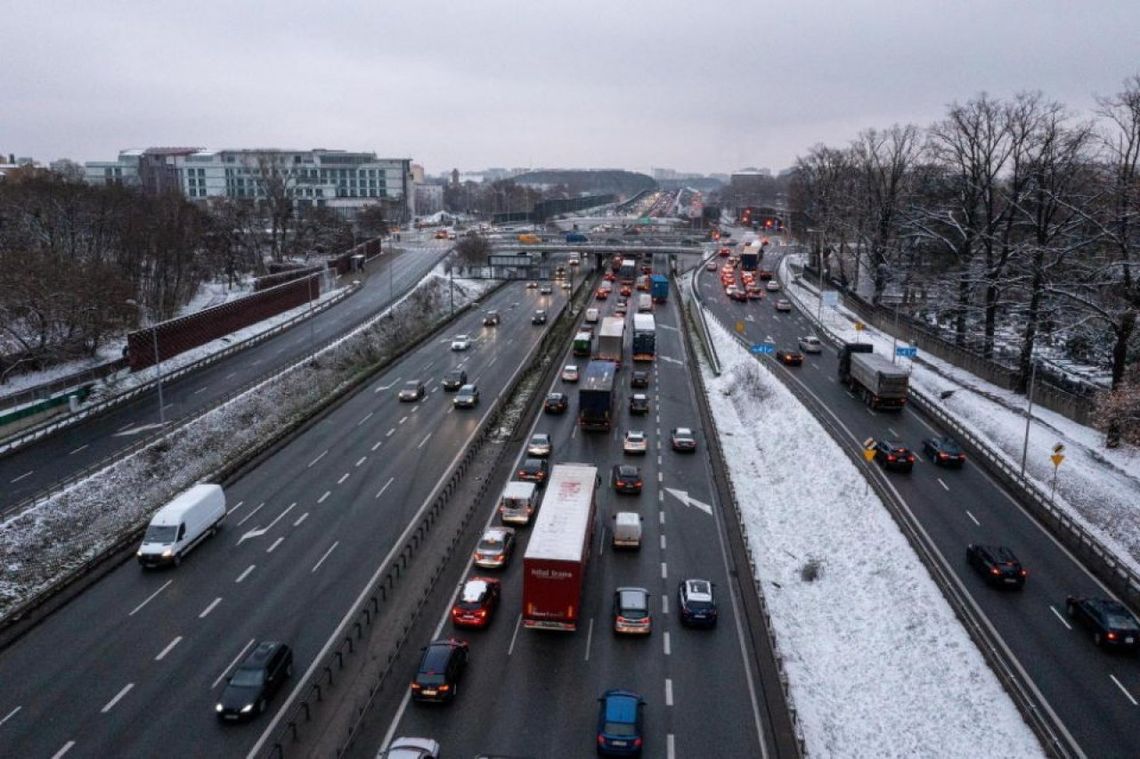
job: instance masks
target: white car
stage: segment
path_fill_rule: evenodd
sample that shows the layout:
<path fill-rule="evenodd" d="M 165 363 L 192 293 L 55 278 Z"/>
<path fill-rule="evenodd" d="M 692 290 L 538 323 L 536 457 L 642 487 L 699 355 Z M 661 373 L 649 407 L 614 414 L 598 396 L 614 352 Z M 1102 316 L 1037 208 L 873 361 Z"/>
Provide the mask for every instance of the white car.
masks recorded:
<path fill-rule="evenodd" d="M 439 759 L 441 747 L 439 743 L 433 739 L 421 737 L 398 737 L 391 742 L 386 751 L 381 752 L 381 756 L 385 759 Z"/>
<path fill-rule="evenodd" d="M 717 263 L 711 259 L 706 265 L 706 270 L 715 272 L 717 268 Z"/>
<path fill-rule="evenodd" d="M 539 293 L 542 295 L 550 295 L 554 292 L 552 286 L 548 284 L 543 284 L 539 289 Z"/>
<path fill-rule="evenodd" d="M 769 280 L 766 285 L 766 290 L 774 292 L 780 290 L 780 284 L 775 280 Z"/>
<path fill-rule="evenodd" d="M 815 336 L 803 336 L 798 339 L 798 344 L 801 350 L 807 353 L 821 353 L 822 348 L 822 344 L 819 338 Z"/>
<path fill-rule="evenodd" d="M 562 371 L 561 376 L 562 381 L 567 382 L 577 382 L 579 379 L 579 367 L 576 365 L 566 365 Z"/>
<path fill-rule="evenodd" d="M 468 350 L 471 344 L 471 338 L 467 335 L 456 335 L 451 342 L 451 350 L 456 351 L 464 351 Z"/>
<path fill-rule="evenodd" d="M 647 452 L 648 444 L 646 436 L 644 432 L 631 430 L 626 432 L 623 443 L 623 452 L 629 454 L 644 454 Z"/>

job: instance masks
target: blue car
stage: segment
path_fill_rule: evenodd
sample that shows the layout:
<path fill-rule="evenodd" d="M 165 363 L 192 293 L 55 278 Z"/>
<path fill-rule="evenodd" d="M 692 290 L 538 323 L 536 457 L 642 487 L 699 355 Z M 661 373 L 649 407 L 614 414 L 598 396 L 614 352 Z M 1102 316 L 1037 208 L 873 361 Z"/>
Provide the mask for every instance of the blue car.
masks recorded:
<path fill-rule="evenodd" d="M 611 756 L 641 756 L 643 743 L 642 709 L 644 702 L 639 694 L 621 689 L 612 689 L 605 692 L 599 700 L 600 704 L 597 728 L 596 746 L 598 755 Z"/>

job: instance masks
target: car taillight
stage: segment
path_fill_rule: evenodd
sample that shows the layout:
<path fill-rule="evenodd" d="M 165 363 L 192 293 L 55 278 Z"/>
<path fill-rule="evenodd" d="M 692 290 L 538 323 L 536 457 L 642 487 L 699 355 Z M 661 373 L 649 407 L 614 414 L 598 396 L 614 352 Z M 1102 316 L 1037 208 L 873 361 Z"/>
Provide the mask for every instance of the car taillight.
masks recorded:
<path fill-rule="evenodd" d="M 486 617 L 487 613 L 486 609 L 480 609 L 475 612 L 477 616 L 481 618 Z"/>
<path fill-rule="evenodd" d="M 1021 577 L 1027 577 L 1027 570 L 1021 569 L 1019 573 Z"/>
<path fill-rule="evenodd" d="M 635 738 L 633 742 L 635 747 L 641 747 L 642 745 L 642 738 L 638 737 L 636 738 Z"/>
<path fill-rule="evenodd" d="M 1106 637 L 1110 640 L 1114 640 L 1117 638 L 1117 634 L 1112 631 L 1108 631 Z"/>
<path fill-rule="evenodd" d="M 604 746 L 605 744 L 605 738 L 603 735 L 599 734 L 597 737 L 597 742 L 599 746 Z"/>
<path fill-rule="evenodd" d="M 996 575 L 1000 575 L 1001 573 L 1000 569 L 994 566 L 991 570 L 991 574 Z"/>
<path fill-rule="evenodd" d="M 450 685 L 445 684 L 438 686 L 438 691 L 443 692 L 449 691 L 450 689 Z"/>
<path fill-rule="evenodd" d="M 887 459 L 888 462 L 893 462 L 897 459 L 896 458 L 894 454 L 888 454 Z"/>
<path fill-rule="evenodd" d="M 912 454 L 908 454 L 907 459 L 908 463 L 914 463 L 916 457 Z"/>
<path fill-rule="evenodd" d="M 940 460 L 944 460 L 949 457 L 946 453 L 942 452 L 937 455 Z"/>
<path fill-rule="evenodd" d="M 422 687 L 419 683 L 413 682 L 411 685 L 411 689 L 414 691 L 419 691 Z"/>
<path fill-rule="evenodd" d="M 642 482 L 643 481 L 639 480 L 635 482 L 635 486 L 639 488 L 642 487 Z"/>

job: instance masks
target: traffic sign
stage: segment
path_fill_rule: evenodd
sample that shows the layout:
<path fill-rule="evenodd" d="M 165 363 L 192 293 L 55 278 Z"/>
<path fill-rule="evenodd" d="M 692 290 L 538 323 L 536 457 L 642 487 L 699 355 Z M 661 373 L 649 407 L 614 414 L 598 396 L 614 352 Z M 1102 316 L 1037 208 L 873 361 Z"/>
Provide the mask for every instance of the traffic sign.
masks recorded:
<path fill-rule="evenodd" d="M 735 325 L 735 331 L 741 334 L 745 332 L 746 327 L 744 321 L 737 321 Z"/>
<path fill-rule="evenodd" d="M 1055 468 L 1059 467 L 1065 458 L 1064 454 L 1056 453 L 1049 456 Z"/>
<path fill-rule="evenodd" d="M 895 352 L 897 357 L 914 358 L 917 354 L 917 347 L 896 347 Z"/>
<path fill-rule="evenodd" d="M 874 447 L 875 443 L 875 439 L 870 437 L 863 441 L 863 448 L 870 449 Z"/>
<path fill-rule="evenodd" d="M 863 331 L 865 327 L 864 323 L 859 321 L 855 321 L 853 325 L 856 331 Z"/>
<path fill-rule="evenodd" d="M 774 343 L 760 343 L 758 344 L 753 344 L 750 348 L 750 352 L 754 354 L 774 354 L 775 350 L 775 346 Z"/>
<path fill-rule="evenodd" d="M 866 448 L 863 453 L 865 460 L 869 462 L 872 461 L 875 455 L 875 451 L 874 448 Z"/>

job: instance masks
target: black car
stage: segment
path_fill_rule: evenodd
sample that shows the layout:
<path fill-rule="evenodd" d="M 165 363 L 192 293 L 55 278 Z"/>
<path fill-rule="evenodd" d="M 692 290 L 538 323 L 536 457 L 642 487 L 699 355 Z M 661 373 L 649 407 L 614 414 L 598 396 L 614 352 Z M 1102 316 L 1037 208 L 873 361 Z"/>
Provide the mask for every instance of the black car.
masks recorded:
<path fill-rule="evenodd" d="M 636 415 L 644 415 L 649 413 L 649 401 L 647 396 L 642 393 L 635 393 L 631 395 L 629 407 L 630 413 Z"/>
<path fill-rule="evenodd" d="M 460 369 L 456 369 L 447 372 L 444 376 L 441 384 L 444 391 L 455 391 L 467 383 L 467 375 L 465 371 Z"/>
<path fill-rule="evenodd" d="M 547 312 L 543 309 L 539 309 L 534 312 L 532 319 L 532 324 L 537 325 L 541 325 L 547 323 Z"/>
<path fill-rule="evenodd" d="M 619 465 L 614 465 L 612 472 L 612 486 L 616 492 L 636 495 L 641 493 L 642 489 L 642 482 L 640 470 L 637 466 L 624 464 Z"/>
<path fill-rule="evenodd" d="M 716 625 L 718 612 L 714 594 L 714 584 L 707 580 L 699 579 L 687 579 L 680 583 L 678 589 L 678 605 L 682 624 L 688 626 L 703 626 L 712 627 Z"/>
<path fill-rule="evenodd" d="M 1127 608 L 1116 600 L 1092 597 L 1079 597 L 1069 596 L 1066 600 L 1066 608 L 1068 616 L 1092 631 L 1094 643 L 1099 647 L 1107 646 L 1134 651 L 1140 646 L 1140 624 Z"/>
<path fill-rule="evenodd" d="M 516 473 L 516 478 L 521 481 L 535 482 L 539 485 L 544 485 L 548 475 L 548 464 L 546 459 L 536 458 L 526 458 L 520 466 Z"/>
<path fill-rule="evenodd" d="M 1023 588 L 1028 574 L 1012 550 L 1004 546 L 969 544 L 966 550 L 966 561 L 989 583 L 1000 587 Z"/>
<path fill-rule="evenodd" d="M 473 408 L 479 403 L 479 392 L 476 385 L 472 384 L 464 384 L 453 398 L 453 406 L 457 408 Z"/>
<path fill-rule="evenodd" d="M 544 404 L 544 409 L 545 413 L 558 414 L 564 413 L 568 407 L 568 399 L 565 393 L 558 392 L 552 392 L 547 394 Z"/>
<path fill-rule="evenodd" d="M 925 439 L 923 443 L 923 451 L 925 455 L 929 456 L 932 462 L 941 466 L 960 467 L 965 463 L 966 456 L 956 441 L 949 437 L 944 436 Z"/>
<path fill-rule="evenodd" d="M 227 683 L 215 708 L 217 716 L 224 720 L 243 720 L 265 711 L 267 703 L 293 673 L 293 655 L 289 646 L 281 642 L 267 641 L 259 643 L 227 679 Z"/>
<path fill-rule="evenodd" d="M 874 457 L 885 469 L 903 472 L 911 472 L 916 456 L 898 441 L 876 441 L 874 445 Z"/>
<path fill-rule="evenodd" d="M 468 642 L 453 638 L 435 640 L 424 648 L 419 667 L 411 686 L 412 698 L 418 701 L 450 702 L 456 697 L 458 690 L 458 682 L 468 662 Z"/>
<path fill-rule="evenodd" d="M 650 376 L 648 371 L 640 370 L 635 370 L 631 372 L 631 388 L 648 388 Z"/>

